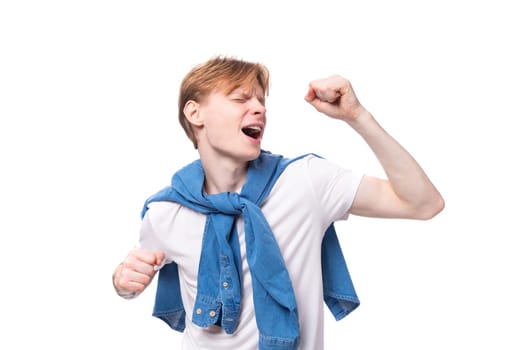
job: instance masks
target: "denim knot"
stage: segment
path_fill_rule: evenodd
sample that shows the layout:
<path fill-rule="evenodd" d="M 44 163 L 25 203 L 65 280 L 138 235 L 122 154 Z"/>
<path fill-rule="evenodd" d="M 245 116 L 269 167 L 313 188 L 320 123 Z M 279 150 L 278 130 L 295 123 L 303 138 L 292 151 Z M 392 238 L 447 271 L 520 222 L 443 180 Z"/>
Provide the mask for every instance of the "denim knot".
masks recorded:
<path fill-rule="evenodd" d="M 217 194 L 209 195 L 208 194 L 207 198 L 211 205 L 219 212 L 223 214 L 230 215 L 237 215 L 242 213 L 242 211 L 246 206 L 243 199 L 238 193 L 232 192 L 225 192 Z"/>

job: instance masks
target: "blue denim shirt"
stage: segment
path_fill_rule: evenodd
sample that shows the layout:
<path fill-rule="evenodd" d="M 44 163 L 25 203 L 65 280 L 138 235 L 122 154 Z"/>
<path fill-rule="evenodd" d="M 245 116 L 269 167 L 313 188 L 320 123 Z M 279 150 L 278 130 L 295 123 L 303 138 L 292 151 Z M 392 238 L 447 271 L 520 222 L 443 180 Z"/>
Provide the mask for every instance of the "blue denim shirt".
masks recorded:
<path fill-rule="evenodd" d="M 222 193 L 215 195 L 206 195 L 202 193 L 204 174 L 200 161 L 196 161 L 177 172 L 172 179 L 172 185 L 164 189 L 147 199 L 142 212 L 143 217 L 150 202 L 157 201 L 174 201 L 207 215 L 198 274 L 198 290 L 191 321 L 202 328 L 218 324 L 227 333 L 233 333 L 237 327 L 241 300 L 240 261 L 239 244 L 234 222 L 236 215 L 242 214 L 245 222 L 247 258 L 250 271 L 256 278 L 252 279 L 257 323 L 259 330 L 259 349 L 296 349 L 300 341 L 297 308 L 292 286 L 283 260 L 270 228 L 259 208 L 280 175 L 290 163 L 306 155 L 290 160 L 263 150 L 260 157 L 249 164 L 247 181 L 240 194 L 232 193 Z M 325 233 L 322 245 L 322 266 L 325 303 L 338 321 L 360 306 L 334 227 L 333 223 Z M 185 311 L 182 303 L 177 264 L 171 263 L 163 267 L 159 272 L 157 289 L 153 315 L 165 321 L 171 328 L 182 332 L 185 327 Z M 272 265 L 260 262 L 272 261 Z M 260 231 L 253 235 L 254 228 Z"/>

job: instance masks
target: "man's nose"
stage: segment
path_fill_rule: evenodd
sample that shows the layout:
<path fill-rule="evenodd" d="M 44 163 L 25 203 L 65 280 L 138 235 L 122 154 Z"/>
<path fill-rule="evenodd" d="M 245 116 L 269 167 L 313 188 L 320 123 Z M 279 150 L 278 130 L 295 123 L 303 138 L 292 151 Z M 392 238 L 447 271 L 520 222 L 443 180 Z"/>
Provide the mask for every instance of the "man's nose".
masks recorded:
<path fill-rule="evenodd" d="M 251 98 L 251 108 L 254 110 L 255 114 L 265 114 L 266 112 L 266 108 L 264 104 L 256 97 L 255 96 Z"/>

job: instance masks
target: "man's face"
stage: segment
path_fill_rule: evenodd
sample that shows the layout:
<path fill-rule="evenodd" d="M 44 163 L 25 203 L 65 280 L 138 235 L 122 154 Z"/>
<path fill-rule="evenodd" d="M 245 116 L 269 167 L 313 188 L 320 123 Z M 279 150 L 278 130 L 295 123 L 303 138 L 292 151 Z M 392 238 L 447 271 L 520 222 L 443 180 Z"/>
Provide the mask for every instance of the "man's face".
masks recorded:
<path fill-rule="evenodd" d="M 249 84 L 240 87 L 227 94 L 219 91 L 213 92 L 200 104 L 199 112 L 204 124 L 199 137 L 199 151 L 204 152 L 212 152 L 214 156 L 231 158 L 237 161 L 245 162 L 257 158 L 260 152 L 262 139 L 266 122 L 266 113 L 264 92 L 258 84 L 253 85 Z"/>

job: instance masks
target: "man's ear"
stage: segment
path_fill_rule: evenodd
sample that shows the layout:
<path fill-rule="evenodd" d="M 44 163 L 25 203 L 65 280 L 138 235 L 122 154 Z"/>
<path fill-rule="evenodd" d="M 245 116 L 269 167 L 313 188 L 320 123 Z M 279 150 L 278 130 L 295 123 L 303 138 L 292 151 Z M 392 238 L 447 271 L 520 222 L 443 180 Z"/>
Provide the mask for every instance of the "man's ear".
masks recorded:
<path fill-rule="evenodd" d="M 193 126 L 202 126 L 203 124 L 202 118 L 200 116 L 199 110 L 200 104 L 193 100 L 190 100 L 186 102 L 186 103 L 183 110 L 186 118 Z"/>

